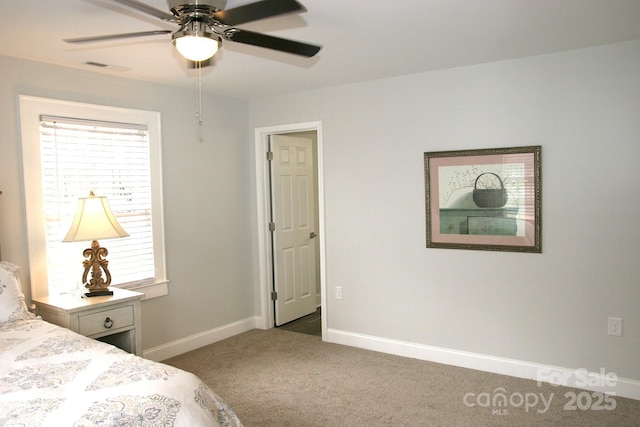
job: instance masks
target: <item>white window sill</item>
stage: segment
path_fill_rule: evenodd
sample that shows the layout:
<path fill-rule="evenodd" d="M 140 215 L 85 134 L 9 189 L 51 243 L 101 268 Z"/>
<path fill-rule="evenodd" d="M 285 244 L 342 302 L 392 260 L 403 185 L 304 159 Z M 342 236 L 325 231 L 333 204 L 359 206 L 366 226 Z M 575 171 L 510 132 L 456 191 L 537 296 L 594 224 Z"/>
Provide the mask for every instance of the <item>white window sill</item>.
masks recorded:
<path fill-rule="evenodd" d="M 163 281 L 159 282 L 146 284 L 135 284 L 127 286 L 118 286 L 118 287 L 139 292 L 144 293 L 144 298 L 143 296 L 142 301 L 159 297 L 168 295 L 168 281 Z"/>

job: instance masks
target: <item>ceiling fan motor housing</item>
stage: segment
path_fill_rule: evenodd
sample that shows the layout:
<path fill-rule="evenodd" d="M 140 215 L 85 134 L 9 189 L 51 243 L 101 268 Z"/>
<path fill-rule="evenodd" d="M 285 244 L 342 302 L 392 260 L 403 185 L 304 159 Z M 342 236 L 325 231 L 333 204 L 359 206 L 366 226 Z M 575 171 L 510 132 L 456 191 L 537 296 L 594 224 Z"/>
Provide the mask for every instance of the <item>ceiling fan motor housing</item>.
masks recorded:
<path fill-rule="evenodd" d="M 177 17 L 202 14 L 207 15 L 212 15 L 214 13 L 225 9 L 227 1 L 225 0 L 167 0 L 167 3 L 172 13 Z"/>

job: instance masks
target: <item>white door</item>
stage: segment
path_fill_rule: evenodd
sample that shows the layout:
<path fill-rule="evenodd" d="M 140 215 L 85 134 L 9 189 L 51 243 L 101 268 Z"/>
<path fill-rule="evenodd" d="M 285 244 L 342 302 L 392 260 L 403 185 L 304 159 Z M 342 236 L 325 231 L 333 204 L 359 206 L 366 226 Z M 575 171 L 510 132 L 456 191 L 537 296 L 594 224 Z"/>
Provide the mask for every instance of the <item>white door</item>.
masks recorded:
<path fill-rule="evenodd" d="M 275 324 L 278 326 L 312 313 L 316 310 L 316 238 L 315 221 L 316 203 L 313 147 L 311 139 L 284 135 L 272 135 L 271 140 L 271 150 L 273 154 L 271 164 L 273 252 L 275 300 Z"/>

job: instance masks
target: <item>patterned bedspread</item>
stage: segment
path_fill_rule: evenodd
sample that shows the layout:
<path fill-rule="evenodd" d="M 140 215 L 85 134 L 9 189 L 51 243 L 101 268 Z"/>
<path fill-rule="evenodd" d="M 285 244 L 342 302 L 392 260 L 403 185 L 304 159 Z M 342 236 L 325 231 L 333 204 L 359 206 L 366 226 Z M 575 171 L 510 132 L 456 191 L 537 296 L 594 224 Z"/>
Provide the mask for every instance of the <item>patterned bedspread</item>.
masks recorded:
<path fill-rule="evenodd" d="M 110 345 L 90 339 L 39 319 L 0 323 L 0 426 L 77 426 L 242 426 L 234 412 L 194 374 L 132 355 Z"/>

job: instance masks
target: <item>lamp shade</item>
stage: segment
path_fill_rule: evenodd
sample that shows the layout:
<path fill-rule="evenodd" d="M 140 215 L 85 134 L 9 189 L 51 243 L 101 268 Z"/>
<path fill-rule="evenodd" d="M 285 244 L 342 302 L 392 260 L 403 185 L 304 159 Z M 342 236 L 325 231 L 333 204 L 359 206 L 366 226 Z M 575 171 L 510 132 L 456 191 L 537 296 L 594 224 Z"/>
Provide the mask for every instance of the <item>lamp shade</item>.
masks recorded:
<path fill-rule="evenodd" d="M 121 226 L 115 218 L 110 208 L 106 196 L 95 196 L 92 191 L 90 196 L 78 199 L 78 207 L 72 224 L 63 242 L 89 241 L 123 237 L 127 237 L 129 235 Z"/>

